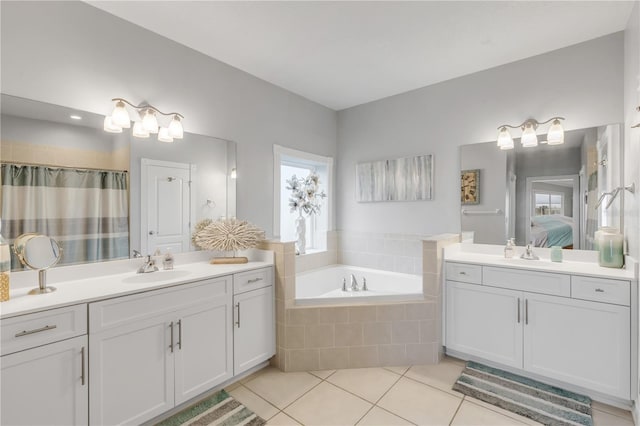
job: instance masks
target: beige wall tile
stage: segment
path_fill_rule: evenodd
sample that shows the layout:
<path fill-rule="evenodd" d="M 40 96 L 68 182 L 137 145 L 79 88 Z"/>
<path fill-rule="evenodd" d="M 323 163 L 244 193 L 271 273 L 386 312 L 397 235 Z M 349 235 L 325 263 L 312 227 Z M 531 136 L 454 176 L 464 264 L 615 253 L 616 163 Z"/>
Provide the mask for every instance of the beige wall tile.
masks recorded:
<path fill-rule="evenodd" d="M 287 349 L 300 349 L 305 347 L 305 326 L 285 326 L 285 340 L 284 347 Z"/>
<path fill-rule="evenodd" d="M 375 367 L 380 365 L 377 346 L 361 346 L 357 347 L 349 347 L 349 359 L 348 368 L 356 368 Z"/>
<path fill-rule="evenodd" d="M 378 345 L 379 361 L 381 366 L 390 366 L 407 365 L 406 345 L 402 344 L 395 345 Z"/>
<path fill-rule="evenodd" d="M 287 371 L 300 371 L 319 370 L 319 353 L 318 349 L 306 349 L 300 350 L 294 349 L 292 350 L 288 350 L 288 366 Z"/>
<path fill-rule="evenodd" d="M 438 362 L 437 349 L 437 345 L 433 343 L 422 343 L 418 344 L 406 344 L 407 358 L 407 362 L 410 364 L 434 364 Z"/>
<path fill-rule="evenodd" d="M 429 249 L 430 250 L 423 250 L 422 262 L 423 268 L 423 272 L 427 272 L 436 273 L 438 272 L 438 266 L 439 260 L 437 255 L 437 251 Z"/>
<path fill-rule="evenodd" d="M 334 324 L 323 324 L 321 325 L 309 325 L 305 326 L 305 348 L 313 348 L 334 347 Z"/>
<path fill-rule="evenodd" d="M 344 323 L 349 322 L 349 307 L 331 307 L 329 308 L 318 308 L 318 317 L 319 323 Z"/>
<path fill-rule="evenodd" d="M 275 304 L 276 306 L 276 322 L 279 323 L 283 323 L 286 321 L 285 310 L 285 306 L 284 299 L 280 298 L 276 298 Z"/>
<path fill-rule="evenodd" d="M 423 276 L 423 291 L 426 296 L 439 297 L 441 293 L 440 277 L 438 274 L 430 273 L 424 273 Z"/>
<path fill-rule="evenodd" d="M 284 346 L 285 342 L 285 327 L 284 323 L 276 323 L 276 346 Z"/>
<path fill-rule="evenodd" d="M 319 357 L 320 369 L 341 369 L 348 368 L 349 352 L 349 348 L 345 347 L 338 347 L 334 348 L 323 348 L 319 350 Z"/>
<path fill-rule="evenodd" d="M 286 276 L 284 279 L 284 300 L 287 301 L 291 301 L 295 299 L 295 275 L 291 276 Z"/>
<path fill-rule="evenodd" d="M 394 304 L 392 305 L 381 305 L 377 306 L 377 311 L 376 321 L 397 321 L 406 319 L 405 310 L 405 304 Z"/>
<path fill-rule="evenodd" d="M 351 323 L 362 322 L 376 322 L 376 306 L 357 306 L 355 307 L 349 307 L 349 320 Z"/>
<path fill-rule="evenodd" d="M 419 303 L 410 303 L 405 306 L 407 320 L 411 320 L 432 319 L 435 315 L 436 303 L 432 302 L 423 302 Z"/>
<path fill-rule="evenodd" d="M 398 321 L 392 323 L 392 343 L 418 343 L 420 340 L 419 335 L 420 329 L 420 325 L 419 321 Z"/>
<path fill-rule="evenodd" d="M 363 323 L 363 337 L 364 345 L 381 344 L 390 344 L 392 335 L 391 326 L 391 322 L 378 322 L 374 323 Z"/>
<path fill-rule="evenodd" d="M 363 327 L 361 323 L 346 323 L 342 324 L 335 325 L 335 346 L 339 347 L 350 346 L 359 346 L 363 344 Z"/>
<path fill-rule="evenodd" d="M 293 309 L 287 309 L 287 324 L 298 325 L 313 325 L 318 323 L 318 308 L 295 308 Z"/>
<path fill-rule="evenodd" d="M 437 343 L 439 339 L 438 326 L 437 321 L 433 320 L 421 320 L 420 323 L 420 343 Z"/>

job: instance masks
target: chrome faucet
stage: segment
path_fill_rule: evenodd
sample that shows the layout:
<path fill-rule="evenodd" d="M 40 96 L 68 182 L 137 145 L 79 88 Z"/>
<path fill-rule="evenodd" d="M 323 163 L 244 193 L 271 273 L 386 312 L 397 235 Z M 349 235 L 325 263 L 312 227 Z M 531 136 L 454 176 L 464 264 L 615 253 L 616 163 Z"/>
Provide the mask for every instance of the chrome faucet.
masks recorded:
<path fill-rule="evenodd" d="M 539 260 L 539 257 L 534 254 L 533 251 L 532 246 L 532 242 L 531 242 L 526 246 L 525 251 L 521 256 L 522 259 L 531 260 Z"/>
<path fill-rule="evenodd" d="M 366 278 L 364 277 L 363 276 L 362 281 L 363 282 L 362 289 L 360 290 L 364 291 L 368 291 Z"/>
<path fill-rule="evenodd" d="M 347 289 L 346 282 L 346 278 L 343 277 L 342 286 L 342 291 L 344 292 L 348 291 Z"/>
<path fill-rule="evenodd" d="M 144 264 L 139 267 L 137 271 L 137 273 L 149 273 L 154 272 L 159 270 L 155 263 L 155 260 L 151 258 L 151 255 L 147 255 L 145 259 L 145 260 Z"/>
<path fill-rule="evenodd" d="M 351 291 L 359 291 L 358 284 L 356 278 L 354 274 L 351 274 Z"/>
<path fill-rule="evenodd" d="M 135 249 L 133 249 L 133 258 L 141 258 L 143 257 L 139 251 Z"/>

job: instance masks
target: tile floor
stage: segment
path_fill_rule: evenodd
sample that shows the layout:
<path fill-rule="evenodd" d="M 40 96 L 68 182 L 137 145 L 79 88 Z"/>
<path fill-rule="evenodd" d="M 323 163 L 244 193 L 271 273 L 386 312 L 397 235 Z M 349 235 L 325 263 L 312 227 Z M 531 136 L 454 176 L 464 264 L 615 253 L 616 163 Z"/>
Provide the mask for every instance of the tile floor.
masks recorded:
<path fill-rule="evenodd" d="M 451 390 L 453 384 L 464 367 L 464 362 L 451 358 L 445 358 L 439 365 L 418 365 L 407 367 L 370 368 L 284 373 L 274 368 L 266 368 L 226 388 L 230 394 L 267 421 L 267 425 L 367 425 L 371 426 L 418 425 L 533 425 L 539 424 L 531 420 Z M 628 411 L 594 402 L 594 426 L 633 426 L 631 415 Z"/>

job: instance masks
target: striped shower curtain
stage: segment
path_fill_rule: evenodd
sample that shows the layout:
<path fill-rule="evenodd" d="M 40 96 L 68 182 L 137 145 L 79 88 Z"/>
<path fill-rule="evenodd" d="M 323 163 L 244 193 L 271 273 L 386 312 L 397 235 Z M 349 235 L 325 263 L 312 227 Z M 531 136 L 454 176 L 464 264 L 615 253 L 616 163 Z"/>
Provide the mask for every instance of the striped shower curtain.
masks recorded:
<path fill-rule="evenodd" d="M 129 234 L 127 172 L 79 169 L 34 165 L 2 164 L 1 168 L 2 186 L 2 200 L 1 233 L 10 244 L 19 235 L 29 232 L 35 232 L 47 235 L 58 241 L 63 250 L 60 264 L 73 264 L 123 258 L 129 258 Z M 12 269 L 21 269 L 14 255 L 12 259 Z"/>

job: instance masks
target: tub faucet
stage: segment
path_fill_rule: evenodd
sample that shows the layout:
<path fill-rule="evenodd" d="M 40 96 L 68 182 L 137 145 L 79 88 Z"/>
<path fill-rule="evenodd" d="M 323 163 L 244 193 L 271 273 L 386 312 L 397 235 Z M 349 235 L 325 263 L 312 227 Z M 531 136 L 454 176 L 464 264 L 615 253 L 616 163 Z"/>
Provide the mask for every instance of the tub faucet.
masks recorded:
<path fill-rule="evenodd" d="M 343 277 L 342 286 L 342 291 L 344 292 L 348 291 L 346 285 L 346 278 Z"/>
<path fill-rule="evenodd" d="M 366 279 L 364 276 L 362 279 L 363 284 L 362 287 L 362 291 L 368 291 Z"/>
<path fill-rule="evenodd" d="M 353 275 L 355 274 L 351 274 L 351 291 L 359 291 L 358 284 L 355 276 Z"/>

